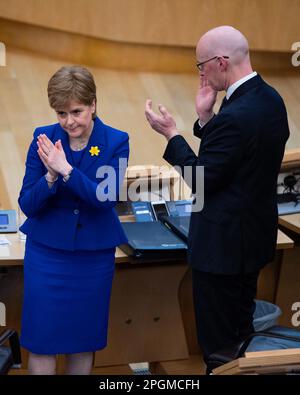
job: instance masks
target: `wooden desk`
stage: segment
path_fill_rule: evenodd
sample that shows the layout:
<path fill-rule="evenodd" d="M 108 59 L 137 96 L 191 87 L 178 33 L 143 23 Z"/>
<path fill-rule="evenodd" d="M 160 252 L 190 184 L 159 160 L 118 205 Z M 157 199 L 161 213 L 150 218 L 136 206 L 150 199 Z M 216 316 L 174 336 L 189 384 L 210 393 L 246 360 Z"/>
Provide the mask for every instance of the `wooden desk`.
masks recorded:
<path fill-rule="evenodd" d="M 279 224 L 288 229 L 296 233 L 296 234 L 300 234 L 300 215 L 299 213 L 297 214 L 293 214 L 281 216 L 279 218 Z"/>
<path fill-rule="evenodd" d="M 292 249 L 294 246 L 294 241 L 290 238 L 284 233 L 280 230 L 278 230 L 277 241 L 277 245 L 276 249 L 279 250 Z"/>
<path fill-rule="evenodd" d="M 116 269 L 111 299 L 108 348 L 95 354 L 95 368 L 120 365 L 136 362 L 154 362 L 183 360 L 189 358 L 189 354 L 198 354 L 193 307 L 190 270 L 184 261 L 166 262 L 146 264 L 132 264 L 130 258 L 117 248 L 116 259 Z M 22 268 L 25 243 L 19 240 L 17 234 L 6 235 L 13 245 L 8 246 L 9 256 L 0 256 L 0 301 L 5 303 L 7 312 L 7 327 L 14 328 L 20 330 L 21 307 L 23 294 L 23 275 Z M 282 232 L 278 230 L 277 251 L 277 259 L 262 271 L 259 288 L 267 301 L 273 298 L 277 285 L 277 274 L 280 266 L 283 250 L 293 248 L 293 241 Z M 23 350 L 23 366 L 26 367 L 27 353 Z M 63 369 L 63 363 L 59 362 L 59 367 Z"/>
<path fill-rule="evenodd" d="M 116 254 L 116 268 L 111 297 L 108 348 L 95 354 L 95 367 L 122 365 L 135 362 L 182 359 L 188 357 L 188 350 L 178 295 L 178 289 L 187 270 L 186 262 L 182 261 L 141 264 L 132 264 L 130 258 L 118 248 Z M 6 327 L 20 330 L 21 311 L 23 292 L 23 272 L 22 268 L 25 242 L 20 241 L 17 234 L 5 235 L 12 244 L 0 248 L 0 301 L 6 304 Z M 23 349 L 23 366 L 26 367 L 27 353 Z M 59 367 L 63 370 L 63 363 L 59 361 Z"/>
<path fill-rule="evenodd" d="M 20 241 L 18 234 L 14 233 L 15 234 L 6 234 L 5 237 L 10 241 L 11 245 L 7 245 L 1 246 L 0 244 L 0 266 L 18 266 L 23 265 L 23 261 L 25 249 L 25 241 Z M 121 249 L 117 248 L 116 251 L 116 263 L 130 262 L 130 259 Z"/>
<path fill-rule="evenodd" d="M 282 316 L 280 317 L 279 324 L 291 327 L 296 329 L 300 329 L 299 327 L 293 327 L 291 321 L 292 316 L 294 312 L 291 310 L 293 303 L 300 302 L 300 244 L 299 240 L 300 230 L 300 214 L 292 214 L 279 217 L 279 224 L 290 231 L 291 235 L 295 234 L 295 248 L 289 251 L 286 251 L 283 258 L 276 298 L 276 304 L 279 305 L 283 312 Z"/>
<path fill-rule="evenodd" d="M 17 233 L 7 234 L 4 236 L 10 241 L 11 245 L 0 246 L 0 266 L 19 266 L 23 264 L 24 253 L 25 249 L 25 242 L 20 240 Z M 279 250 L 293 248 L 294 244 L 293 240 L 292 240 L 280 230 L 278 230 L 277 243 L 277 249 Z M 131 261 L 130 257 L 124 253 L 121 249 L 117 248 L 116 251 L 116 263 L 129 262 Z M 294 221 L 295 225 L 299 221 L 298 233 L 300 233 L 300 214 L 295 214 L 295 215 L 280 217 L 280 224 L 284 218 L 292 217 L 297 217 Z"/>

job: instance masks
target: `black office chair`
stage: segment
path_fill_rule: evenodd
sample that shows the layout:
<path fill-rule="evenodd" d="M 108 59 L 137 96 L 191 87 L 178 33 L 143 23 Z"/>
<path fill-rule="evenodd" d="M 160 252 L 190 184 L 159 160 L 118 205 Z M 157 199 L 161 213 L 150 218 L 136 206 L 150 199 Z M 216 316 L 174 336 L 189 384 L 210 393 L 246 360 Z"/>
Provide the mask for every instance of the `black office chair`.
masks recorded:
<path fill-rule="evenodd" d="M 258 338 L 269 342 L 265 347 L 260 348 L 259 345 L 256 350 L 254 346 L 250 351 L 256 351 L 277 349 L 296 348 L 300 348 L 300 332 L 297 330 L 280 326 L 273 326 L 267 330 L 255 332 L 243 339 L 241 339 L 239 343 L 234 344 L 230 347 L 227 347 L 210 355 L 207 362 L 207 373 L 210 373 L 214 369 L 226 363 L 244 356 L 244 354 L 252 341 Z M 274 346 L 272 343 L 272 339 L 274 339 Z"/>
<path fill-rule="evenodd" d="M 6 375 L 12 367 L 17 368 L 21 367 L 21 353 L 19 340 L 18 333 L 13 330 L 6 330 L 0 334 L 0 375 Z M 4 344 L 9 342 L 9 346 Z"/>

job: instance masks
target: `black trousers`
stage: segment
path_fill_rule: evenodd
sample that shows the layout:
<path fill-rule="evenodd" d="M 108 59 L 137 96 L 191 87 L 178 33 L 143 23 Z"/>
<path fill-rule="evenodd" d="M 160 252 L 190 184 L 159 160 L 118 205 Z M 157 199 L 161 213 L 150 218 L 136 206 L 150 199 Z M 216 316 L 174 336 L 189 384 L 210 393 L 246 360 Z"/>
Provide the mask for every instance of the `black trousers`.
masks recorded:
<path fill-rule="evenodd" d="M 227 275 L 221 275 L 208 273 L 192 269 L 194 305 L 197 329 L 198 342 L 203 354 L 204 360 L 207 363 L 208 356 L 212 353 L 239 341 L 241 339 L 254 331 L 253 324 L 253 315 L 255 308 L 255 304 L 254 299 L 256 295 L 257 287 L 257 281 L 259 272 L 249 274 Z"/>

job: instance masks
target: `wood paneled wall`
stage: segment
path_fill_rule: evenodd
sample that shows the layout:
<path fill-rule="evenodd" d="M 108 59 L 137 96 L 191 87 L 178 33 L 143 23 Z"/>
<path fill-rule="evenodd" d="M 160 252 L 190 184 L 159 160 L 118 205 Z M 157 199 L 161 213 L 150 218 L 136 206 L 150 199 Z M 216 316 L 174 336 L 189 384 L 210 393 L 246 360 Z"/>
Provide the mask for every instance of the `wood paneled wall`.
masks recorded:
<path fill-rule="evenodd" d="M 98 91 L 97 113 L 105 123 L 130 133 L 130 158 L 129 165 L 146 165 L 150 164 L 160 166 L 167 165 L 162 156 L 166 146 L 166 141 L 163 137 L 152 131 L 144 115 L 144 108 L 146 99 L 151 98 L 156 112 L 158 103 L 163 103 L 174 117 L 180 131 L 195 152 L 199 150 L 199 140 L 192 135 L 192 128 L 197 116 L 195 109 L 195 95 L 199 82 L 197 72 L 190 74 L 135 72 L 89 67 L 94 76 Z M 32 138 L 32 133 L 36 127 L 57 122 L 55 113 L 49 106 L 47 98 L 47 84 L 49 79 L 57 69 L 66 64 L 54 58 L 52 59 L 24 51 L 7 49 L 7 67 L 0 67 L 0 106 L 1 110 L 0 125 L 0 208 L 5 209 L 16 208 L 20 188 L 24 171 L 24 165 L 27 151 Z M 277 89 L 284 99 L 288 113 L 291 134 L 286 148 L 290 149 L 300 147 L 300 75 L 280 72 L 275 74 L 263 73 L 263 78 L 271 85 Z M 218 111 L 224 92 L 218 95 L 215 111 Z M 291 155 L 289 159 L 295 159 L 295 155 Z"/>
<path fill-rule="evenodd" d="M 146 71 L 192 73 L 198 74 L 195 64 L 195 48 L 166 45 L 149 45 L 120 42 L 87 36 L 38 26 L 6 19 L 0 18 L 0 42 L 4 42 L 8 50 L 17 48 L 44 55 L 73 64 L 83 64 L 117 70 Z M 251 51 L 251 59 L 254 69 L 258 71 L 263 70 L 281 72 L 285 70 L 296 73 L 300 69 L 292 66 L 290 53 L 284 52 Z"/>
<path fill-rule="evenodd" d="M 298 20 L 300 12 L 300 0 L 108 0 L 11 0 L 0 2 L 0 17 L 31 24 L 93 37 L 122 42 L 148 44 L 194 47 L 201 34 L 213 27 L 225 24 L 230 24 L 241 30 L 249 40 L 250 47 L 254 50 L 277 51 L 290 51 L 292 43 L 300 40 L 300 33 L 298 27 Z"/>

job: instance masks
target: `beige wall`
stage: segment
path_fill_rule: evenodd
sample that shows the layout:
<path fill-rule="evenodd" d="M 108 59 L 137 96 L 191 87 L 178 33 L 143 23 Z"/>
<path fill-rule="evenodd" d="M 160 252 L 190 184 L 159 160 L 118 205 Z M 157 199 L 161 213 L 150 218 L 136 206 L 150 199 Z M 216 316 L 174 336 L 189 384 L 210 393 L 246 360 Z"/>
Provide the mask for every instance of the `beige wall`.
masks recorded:
<path fill-rule="evenodd" d="M 0 17 L 61 30 L 111 40 L 135 43 L 160 44 L 183 46 L 194 46 L 201 34 L 212 27 L 223 24 L 230 24 L 238 28 L 248 37 L 251 49 L 260 50 L 283 51 L 290 51 L 292 43 L 300 40 L 300 31 L 297 20 L 300 14 L 300 0 L 295 0 L 0 0 Z"/>

